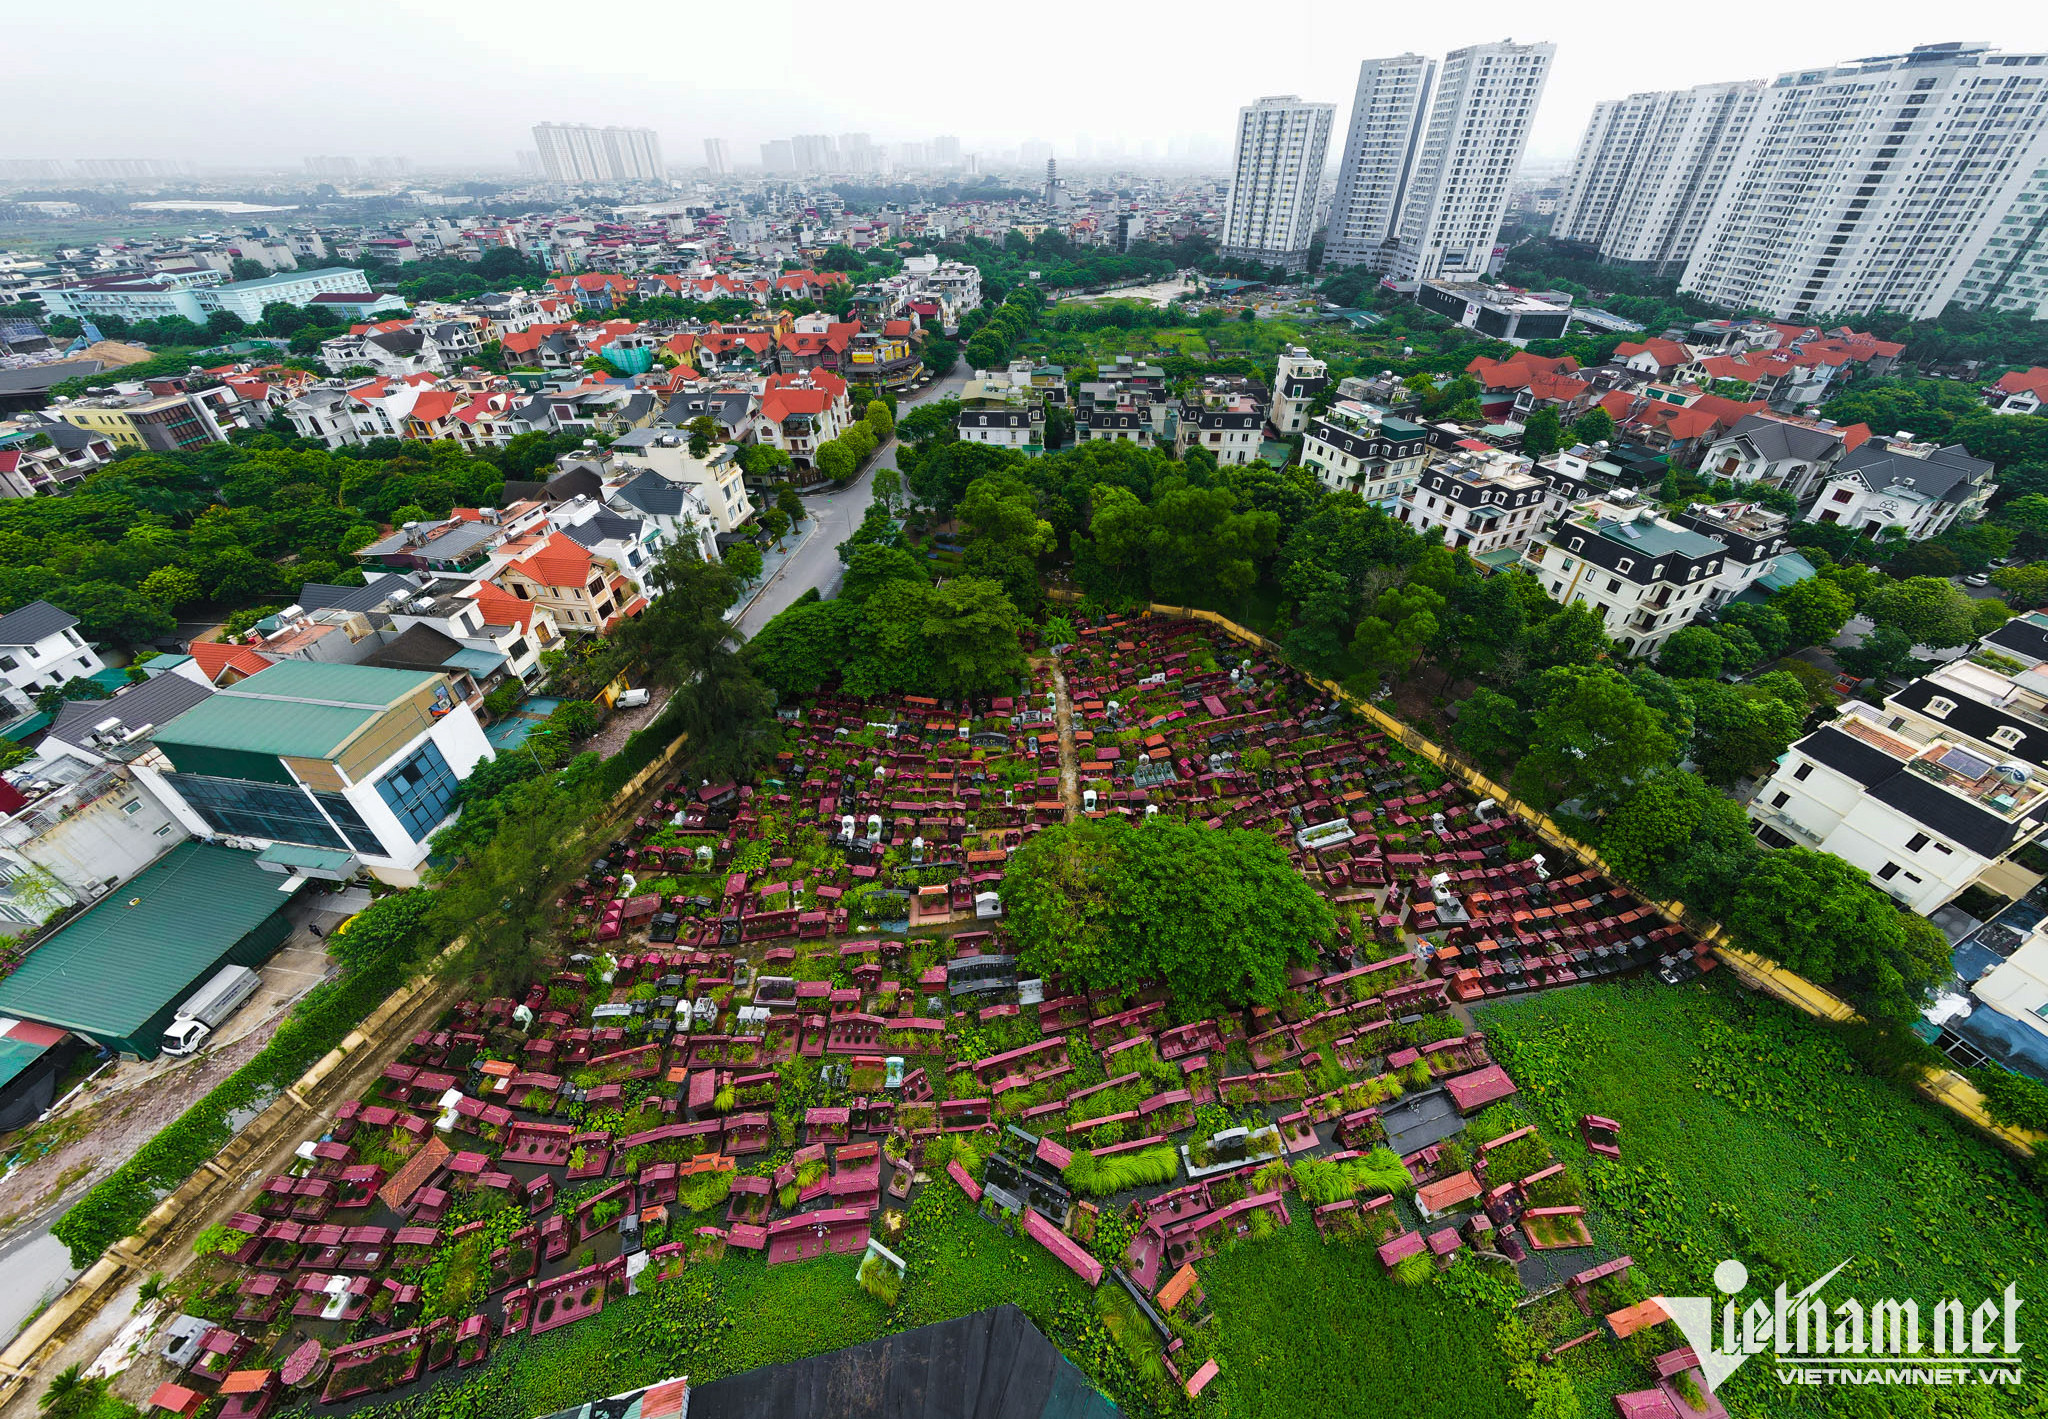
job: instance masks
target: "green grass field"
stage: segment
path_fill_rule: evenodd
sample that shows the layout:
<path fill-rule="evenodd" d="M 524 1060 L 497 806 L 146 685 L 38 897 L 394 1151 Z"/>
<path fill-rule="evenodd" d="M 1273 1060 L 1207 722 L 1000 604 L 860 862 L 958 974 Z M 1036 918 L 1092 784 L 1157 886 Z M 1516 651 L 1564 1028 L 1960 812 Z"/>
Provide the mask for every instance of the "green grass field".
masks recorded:
<path fill-rule="evenodd" d="M 1725 983 L 1671 989 L 1653 981 L 1557 991 L 1479 1008 L 1478 1021 L 1562 1156 L 1587 1176 L 1596 1226 L 1606 1243 L 1634 1257 L 1651 1293 L 1713 1296 L 1711 1272 L 1722 1258 L 1737 1257 L 1750 1268 L 1749 1300 L 1784 1281 L 1795 1291 L 1847 1258 L 1850 1264 L 1824 1294 L 1833 1300 L 1914 1297 L 1924 1312 L 1946 1296 L 1964 1299 L 1966 1310 L 2015 1281 L 2023 1302 L 2048 1297 L 2048 1217 L 2007 1156 L 1936 1107 L 1863 1071 L 1824 1027 Z M 1736 1416 L 2048 1414 L 2039 1395 L 1903 1388 L 1861 1398 L 1853 1391 L 1780 1387 L 1767 1370 L 1752 1364 L 1736 1375 L 1722 1395 Z M 1620 1164 L 1591 1159 L 1578 1141 L 1577 1119 L 1591 1111 L 1622 1123 Z M 1581 1387 L 1591 1414 L 1632 1367 L 1588 1365 Z M 2029 1352 L 2048 1339 L 2048 1326 L 2023 1303 L 2019 1329 Z"/>

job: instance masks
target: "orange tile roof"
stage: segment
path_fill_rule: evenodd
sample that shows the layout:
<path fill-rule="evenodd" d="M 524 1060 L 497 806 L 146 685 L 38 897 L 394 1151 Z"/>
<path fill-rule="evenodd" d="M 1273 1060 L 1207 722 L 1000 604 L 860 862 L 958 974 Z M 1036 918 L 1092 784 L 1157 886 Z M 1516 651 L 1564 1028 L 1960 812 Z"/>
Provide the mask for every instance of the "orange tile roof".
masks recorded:
<path fill-rule="evenodd" d="M 2024 392 L 2031 392 L 2042 398 L 2048 398 L 2048 369 L 2035 367 L 2024 371 L 2011 371 L 2002 376 L 1992 387 L 2001 393 L 2010 394 Z"/>
<path fill-rule="evenodd" d="M 223 670 L 234 669 L 240 677 L 252 675 L 274 663 L 271 659 L 246 646 L 231 643 L 196 641 L 188 644 L 188 652 L 210 682 L 218 684 Z"/>
<path fill-rule="evenodd" d="M 516 596 L 491 581 L 478 582 L 474 599 L 488 624 L 513 626 L 529 630 L 535 609 L 534 603 Z"/>
<path fill-rule="evenodd" d="M 581 587 L 587 580 L 593 563 L 589 551 L 564 533 L 555 532 L 511 568 L 539 584 L 550 587 Z"/>

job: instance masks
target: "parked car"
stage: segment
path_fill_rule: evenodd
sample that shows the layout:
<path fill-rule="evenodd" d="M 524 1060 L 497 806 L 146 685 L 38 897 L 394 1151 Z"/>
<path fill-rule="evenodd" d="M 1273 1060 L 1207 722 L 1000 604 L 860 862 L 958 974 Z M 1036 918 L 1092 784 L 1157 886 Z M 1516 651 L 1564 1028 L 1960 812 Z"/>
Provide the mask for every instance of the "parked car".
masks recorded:
<path fill-rule="evenodd" d="M 1984 587 L 1989 585 L 1991 579 L 1989 575 L 1984 573 L 1975 573 L 1964 578 L 1965 585 L 1971 587 Z"/>

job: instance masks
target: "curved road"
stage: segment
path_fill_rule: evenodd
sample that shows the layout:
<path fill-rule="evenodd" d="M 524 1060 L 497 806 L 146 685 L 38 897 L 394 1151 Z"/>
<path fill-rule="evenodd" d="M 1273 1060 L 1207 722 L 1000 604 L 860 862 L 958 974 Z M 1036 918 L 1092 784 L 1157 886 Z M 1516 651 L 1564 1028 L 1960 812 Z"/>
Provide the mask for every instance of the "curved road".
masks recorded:
<path fill-rule="evenodd" d="M 893 439 L 847 488 L 805 497 L 806 520 L 816 520 L 803 545 L 787 560 L 735 624 L 742 637 L 750 637 L 813 586 L 825 597 L 836 595 L 844 575 L 837 553 L 837 547 L 859 526 L 873 500 L 872 473 L 878 467 L 896 468 L 897 442 Z M 952 374 L 912 396 L 899 399 L 899 413 L 929 400 L 958 396 L 973 373 L 962 364 Z"/>

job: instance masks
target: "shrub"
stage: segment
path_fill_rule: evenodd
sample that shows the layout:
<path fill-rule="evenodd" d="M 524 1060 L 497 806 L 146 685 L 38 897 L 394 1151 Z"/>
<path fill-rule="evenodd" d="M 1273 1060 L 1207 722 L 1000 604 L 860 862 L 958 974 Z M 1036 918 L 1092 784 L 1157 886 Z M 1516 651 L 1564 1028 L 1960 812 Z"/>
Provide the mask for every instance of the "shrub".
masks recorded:
<path fill-rule="evenodd" d="M 1179 1151 L 1171 1145 L 1161 1145 L 1136 1152 L 1100 1158 L 1089 1152 L 1077 1152 L 1061 1175 L 1069 1186 L 1091 1196 L 1106 1196 L 1132 1188 L 1166 1183 L 1174 1179 L 1179 1173 Z"/>
<path fill-rule="evenodd" d="M 896 1269 L 877 1255 L 870 1254 L 862 1263 L 857 1274 L 857 1282 L 863 1290 L 892 1310 L 898 1302 L 903 1279 Z"/>
<path fill-rule="evenodd" d="M 704 1212 L 723 1203 L 731 1192 L 733 1174 L 724 1170 L 699 1174 L 683 1179 L 679 1186 L 678 1201 L 691 1212 Z"/>
<path fill-rule="evenodd" d="M 1427 1252 L 1419 1252 L 1403 1259 L 1394 1267 L 1393 1278 L 1398 1284 L 1405 1286 L 1416 1286 L 1430 1279 L 1434 1271 L 1434 1264 Z"/>
<path fill-rule="evenodd" d="M 1984 1095 L 1986 1112 L 1999 1125 L 2048 1134 L 2048 1085 L 2001 1068 L 1987 1068 L 1970 1072 L 1970 1080 Z"/>

